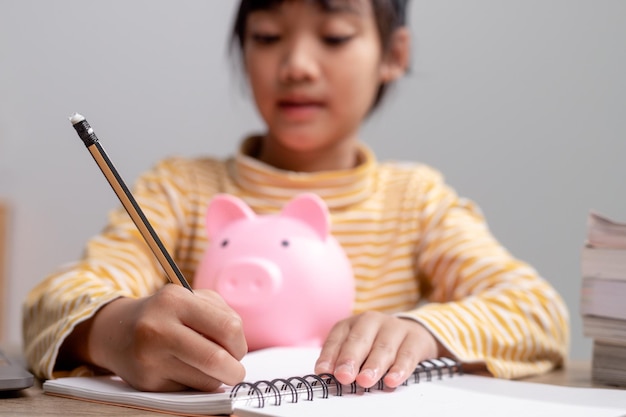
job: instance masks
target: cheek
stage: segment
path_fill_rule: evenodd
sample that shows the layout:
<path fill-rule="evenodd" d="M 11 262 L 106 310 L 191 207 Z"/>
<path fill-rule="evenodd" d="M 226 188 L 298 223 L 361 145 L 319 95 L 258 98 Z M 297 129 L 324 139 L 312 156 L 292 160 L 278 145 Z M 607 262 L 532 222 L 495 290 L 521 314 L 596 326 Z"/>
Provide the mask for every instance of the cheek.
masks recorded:
<path fill-rule="evenodd" d="M 343 62 L 337 69 L 336 74 L 338 78 L 335 84 L 344 91 L 344 97 L 352 102 L 357 101 L 361 103 L 368 109 L 372 103 L 380 85 L 381 81 L 381 71 L 380 67 L 379 54 L 369 48 L 360 48 Z"/>
<path fill-rule="evenodd" d="M 372 105 L 380 84 L 380 80 L 378 76 L 378 71 L 373 69 L 370 71 L 356 71 L 348 69 L 346 75 L 341 82 L 337 83 L 338 87 L 341 91 L 341 98 L 345 104 L 351 104 L 344 109 L 347 111 L 362 113 L 364 115 L 367 113 Z"/>
<path fill-rule="evenodd" d="M 270 99 L 269 95 L 271 91 L 272 82 L 271 69 L 270 65 L 261 63 L 257 60 L 246 59 L 245 63 L 246 67 L 246 74 L 247 80 L 254 97 L 255 102 L 259 108 L 262 108 L 264 103 L 265 103 Z"/>

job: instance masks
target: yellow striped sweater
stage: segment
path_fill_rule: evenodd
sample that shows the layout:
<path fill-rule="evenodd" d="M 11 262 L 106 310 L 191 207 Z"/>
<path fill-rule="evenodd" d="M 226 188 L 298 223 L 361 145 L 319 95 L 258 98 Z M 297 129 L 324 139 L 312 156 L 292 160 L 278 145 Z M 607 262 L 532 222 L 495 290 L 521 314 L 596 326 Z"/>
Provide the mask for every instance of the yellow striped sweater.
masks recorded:
<path fill-rule="evenodd" d="M 158 234 L 187 278 L 191 279 L 207 243 L 204 225 L 206 207 L 214 193 L 229 193 L 242 198 L 256 213 L 276 213 L 291 198 L 305 191 L 316 193 L 325 200 L 331 213 L 332 232 L 344 248 L 353 266 L 356 280 L 355 313 L 374 310 L 411 317 L 424 325 L 461 361 L 485 364 L 494 376 L 509 378 L 544 372 L 560 364 L 567 352 L 569 337 L 568 313 L 562 300 L 552 287 L 528 265 L 512 257 L 491 235 L 479 210 L 469 201 L 458 197 L 435 170 L 420 164 L 379 163 L 365 144 L 360 147 L 361 163 L 352 170 L 312 173 L 285 172 L 266 165 L 247 155 L 256 140 L 250 137 L 234 157 L 223 160 L 208 158 L 167 158 L 137 180 L 133 193 Z M 42 378 L 52 378 L 59 347 L 77 324 L 91 317 L 101 307 L 119 296 L 140 297 L 150 295 L 167 282 L 158 264 L 125 211 L 121 207 L 111 213 L 108 227 L 88 242 L 83 259 L 54 272 L 31 291 L 24 303 L 23 329 L 26 358 L 35 373 Z"/>

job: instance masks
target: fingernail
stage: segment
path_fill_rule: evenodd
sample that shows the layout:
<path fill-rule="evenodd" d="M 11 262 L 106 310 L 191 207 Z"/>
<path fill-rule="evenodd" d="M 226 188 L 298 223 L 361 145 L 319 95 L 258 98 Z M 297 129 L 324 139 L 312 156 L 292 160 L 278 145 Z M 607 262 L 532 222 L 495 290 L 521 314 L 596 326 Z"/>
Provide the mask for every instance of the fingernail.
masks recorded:
<path fill-rule="evenodd" d="M 315 367 L 318 371 L 318 373 L 330 373 L 331 371 L 330 363 L 326 361 L 322 361 L 324 362 L 317 363 Z"/>
<path fill-rule="evenodd" d="M 398 372 L 389 372 L 385 377 L 385 383 L 391 387 L 395 387 L 401 384 L 404 380 L 404 373 Z"/>
<path fill-rule="evenodd" d="M 388 379 L 395 380 L 399 379 L 401 377 L 400 373 L 396 372 L 390 372 L 392 373 L 388 373 L 386 376 Z"/>
<path fill-rule="evenodd" d="M 339 365 L 335 370 L 336 375 L 337 374 L 341 374 L 342 373 L 347 374 L 351 376 L 353 376 L 355 372 L 353 363 L 346 363 Z"/>
<path fill-rule="evenodd" d="M 376 383 L 377 373 L 375 370 L 371 369 L 365 369 L 361 371 L 361 375 L 365 377 L 369 380 Z"/>

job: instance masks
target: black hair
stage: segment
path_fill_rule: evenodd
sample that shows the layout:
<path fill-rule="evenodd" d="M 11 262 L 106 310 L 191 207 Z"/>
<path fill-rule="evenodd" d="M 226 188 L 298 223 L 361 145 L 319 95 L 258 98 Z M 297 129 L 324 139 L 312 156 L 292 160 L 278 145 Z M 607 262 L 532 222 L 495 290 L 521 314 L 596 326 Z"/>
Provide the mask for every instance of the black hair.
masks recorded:
<path fill-rule="evenodd" d="M 408 0 L 369 0 L 371 3 L 380 41 L 384 52 L 388 51 L 395 30 L 399 28 L 407 25 L 407 12 Z M 241 0 L 234 22 L 230 41 L 231 43 L 231 48 L 237 48 L 242 55 L 245 41 L 246 24 L 248 15 L 253 12 L 259 10 L 266 10 L 281 5 L 285 0 Z M 348 2 L 351 0 L 309 0 L 325 10 L 330 10 L 337 6 L 337 3 Z M 370 111 L 379 105 L 388 88 L 388 84 L 384 83 L 380 85 Z"/>

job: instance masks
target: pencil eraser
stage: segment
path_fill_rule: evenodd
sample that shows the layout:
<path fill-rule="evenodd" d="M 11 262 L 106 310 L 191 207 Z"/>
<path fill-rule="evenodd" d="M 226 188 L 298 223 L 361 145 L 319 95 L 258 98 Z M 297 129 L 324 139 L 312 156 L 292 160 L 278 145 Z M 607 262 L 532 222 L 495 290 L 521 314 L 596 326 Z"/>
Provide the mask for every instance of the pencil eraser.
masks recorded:
<path fill-rule="evenodd" d="M 74 125 L 81 122 L 85 120 L 85 117 L 78 113 L 74 113 L 69 119 L 71 121 L 72 125 Z"/>

